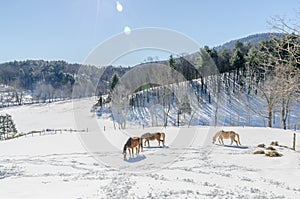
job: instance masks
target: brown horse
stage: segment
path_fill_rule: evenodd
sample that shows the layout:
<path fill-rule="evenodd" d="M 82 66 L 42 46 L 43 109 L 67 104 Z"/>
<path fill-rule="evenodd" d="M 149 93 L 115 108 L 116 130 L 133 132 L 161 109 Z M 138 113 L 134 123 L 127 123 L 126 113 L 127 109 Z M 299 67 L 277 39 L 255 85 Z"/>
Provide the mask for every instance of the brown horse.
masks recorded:
<path fill-rule="evenodd" d="M 233 141 L 238 145 L 236 146 L 241 145 L 240 140 L 239 134 L 235 133 L 237 132 L 231 131 L 226 131 L 222 130 L 218 132 L 214 135 L 213 139 L 213 143 L 215 143 L 217 138 L 218 138 L 219 143 L 224 145 L 223 139 L 231 139 L 231 146 L 233 143 Z M 237 140 L 235 140 L 235 137 L 237 137 Z"/>
<path fill-rule="evenodd" d="M 144 144 L 146 147 L 146 141 L 148 144 L 149 147 L 150 145 L 149 140 L 157 140 L 160 147 L 160 143 L 161 141 L 164 147 L 165 145 L 165 133 L 161 132 L 157 132 L 155 133 L 146 133 L 141 136 L 142 141 L 144 139 L 145 139 Z"/>
<path fill-rule="evenodd" d="M 124 160 L 126 157 L 126 151 L 128 150 L 130 157 L 131 159 L 131 154 L 133 158 L 134 155 L 134 148 L 136 148 L 136 154 L 139 154 L 140 150 L 140 148 L 142 145 L 142 139 L 139 137 L 130 137 L 125 144 L 123 150 Z"/>

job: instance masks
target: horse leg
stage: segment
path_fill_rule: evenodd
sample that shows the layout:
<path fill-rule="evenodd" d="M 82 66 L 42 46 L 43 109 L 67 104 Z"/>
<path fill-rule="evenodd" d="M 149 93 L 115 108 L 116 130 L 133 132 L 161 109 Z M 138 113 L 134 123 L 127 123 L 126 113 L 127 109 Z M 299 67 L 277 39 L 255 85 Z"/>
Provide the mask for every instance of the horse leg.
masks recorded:
<path fill-rule="evenodd" d="M 129 159 L 131 157 L 130 150 L 130 148 L 127 148 L 128 153 L 129 155 Z"/>
<path fill-rule="evenodd" d="M 235 142 L 238 147 L 238 142 L 234 139 Z"/>
<path fill-rule="evenodd" d="M 160 140 L 160 142 L 161 142 L 163 146 L 165 146 L 164 141 L 165 140 Z"/>
<path fill-rule="evenodd" d="M 131 158 L 131 150 L 132 149 L 128 148 L 129 158 Z"/>
<path fill-rule="evenodd" d="M 132 149 L 132 156 L 134 159 L 134 146 Z"/>
<path fill-rule="evenodd" d="M 142 152 L 143 150 L 143 139 L 141 137 L 140 142 L 140 146 Z"/>
<path fill-rule="evenodd" d="M 219 139 L 219 143 L 221 141 L 220 145 L 221 144 L 224 145 L 223 138 L 221 136 Z"/>

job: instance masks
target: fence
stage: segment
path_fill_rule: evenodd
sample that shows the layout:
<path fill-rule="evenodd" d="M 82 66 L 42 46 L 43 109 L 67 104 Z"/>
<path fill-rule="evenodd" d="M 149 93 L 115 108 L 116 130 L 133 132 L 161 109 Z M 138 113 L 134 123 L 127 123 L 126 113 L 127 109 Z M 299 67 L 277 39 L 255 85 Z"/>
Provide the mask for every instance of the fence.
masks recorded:
<path fill-rule="evenodd" d="M 32 137 L 36 135 L 42 136 L 43 135 L 51 135 L 60 133 L 60 134 L 64 132 L 71 132 L 69 133 L 78 132 L 88 132 L 88 129 L 83 130 L 73 129 L 69 128 L 71 129 L 46 129 L 38 131 L 34 130 L 27 133 L 23 133 L 7 136 L 6 138 L 4 137 L 0 138 L 0 140 L 7 140 L 16 138 L 24 136 L 26 137 L 28 136 L 32 136 Z"/>

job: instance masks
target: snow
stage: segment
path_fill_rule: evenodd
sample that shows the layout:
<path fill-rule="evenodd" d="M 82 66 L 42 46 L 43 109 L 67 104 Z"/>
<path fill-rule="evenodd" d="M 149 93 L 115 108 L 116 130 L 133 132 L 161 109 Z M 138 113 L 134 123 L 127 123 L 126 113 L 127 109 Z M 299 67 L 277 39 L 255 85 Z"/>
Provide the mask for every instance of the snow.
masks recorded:
<path fill-rule="evenodd" d="M 164 113 L 168 112 L 167 124 L 172 125 L 177 124 L 178 112 L 178 104 L 185 102 L 191 106 L 191 114 L 185 113 L 180 114 L 180 124 L 187 125 L 209 125 L 242 126 L 265 127 L 268 125 L 267 114 L 268 116 L 266 99 L 259 95 L 249 95 L 246 89 L 238 92 L 238 85 L 234 83 L 234 78 L 227 73 L 223 73 L 220 77 L 216 76 L 211 76 L 207 77 L 204 91 L 201 91 L 202 84 L 200 79 L 193 80 L 192 82 L 184 81 L 177 84 L 171 84 L 166 87 L 173 94 L 168 97 L 169 108 L 165 103 L 163 98 L 165 90 L 161 87 L 157 87 L 137 92 L 124 98 L 118 92 L 113 100 L 112 106 L 107 106 L 98 110 L 98 114 L 108 113 L 113 112 L 115 121 L 123 122 L 125 117 L 127 121 L 143 124 L 146 126 L 155 126 L 164 124 Z M 296 101 L 292 101 L 290 109 L 289 116 L 286 123 L 288 129 L 299 129 L 300 119 L 298 112 L 300 108 L 300 103 Z M 272 127 L 283 128 L 281 117 L 281 103 L 277 103 L 273 108 Z M 219 77 L 221 82 L 223 82 L 220 86 L 219 92 L 216 91 L 216 82 Z M 133 106 L 129 108 L 127 105 L 131 100 Z M 120 101 L 117 99 L 123 99 Z"/>
<path fill-rule="evenodd" d="M 299 141 L 297 141 L 296 151 L 287 148 L 274 146 L 283 157 L 267 157 L 263 155 L 253 155 L 254 151 L 260 150 L 257 145 L 263 143 L 268 147 L 272 141 L 278 141 L 280 145 L 291 147 L 294 132 L 289 130 L 285 131 L 280 129 L 257 127 L 211 127 L 207 126 L 177 127 L 146 127 L 130 124 L 126 130 L 114 129 L 112 121 L 108 118 L 98 118 L 90 109 L 97 99 L 91 98 L 78 100 L 37 105 L 30 105 L 1 109 L 0 113 L 7 113 L 12 115 L 19 131 L 24 132 L 47 129 L 84 129 L 88 128 L 88 132 L 77 133 L 73 132 L 51 133 L 44 135 L 25 136 L 10 140 L 0 142 L 0 198 L 299 198 L 300 192 L 300 170 Z M 166 133 L 166 147 L 158 147 L 157 141 L 150 142 L 151 147 L 147 147 L 135 158 L 124 160 L 121 153 L 124 144 L 129 136 L 156 131 L 162 131 Z M 220 129 L 233 130 L 240 135 L 242 147 L 231 146 L 229 140 L 225 140 L 225 146 L 212 143 L 212 135 Z"/>

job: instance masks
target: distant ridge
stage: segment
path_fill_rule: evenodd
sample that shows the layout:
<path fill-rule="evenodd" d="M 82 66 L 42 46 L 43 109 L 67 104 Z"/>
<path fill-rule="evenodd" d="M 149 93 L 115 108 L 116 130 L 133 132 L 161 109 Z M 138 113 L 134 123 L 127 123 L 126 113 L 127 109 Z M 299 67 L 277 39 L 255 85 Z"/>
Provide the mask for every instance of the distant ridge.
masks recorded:
<path fill-rule="evenodd" d="M 237 41 L 241 42 L 245 45 L 247 45 L 249 43 L 254 46 L 258 44 L 262 41 L 270 40 L 270 39 L 274 37 L 278 38 L 282 38 L 286 35 L 282 33 L 259 33 L 257 34 L 249 35 L 249 36 L 242 38 L 234 40 L 232 40 L 216 47 L 214 48 L 218 51 L 220 51 L 223 49 L 234 49 L 235 45 Z"/>

